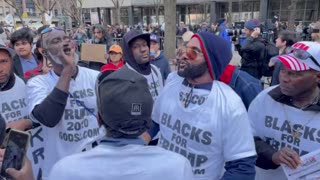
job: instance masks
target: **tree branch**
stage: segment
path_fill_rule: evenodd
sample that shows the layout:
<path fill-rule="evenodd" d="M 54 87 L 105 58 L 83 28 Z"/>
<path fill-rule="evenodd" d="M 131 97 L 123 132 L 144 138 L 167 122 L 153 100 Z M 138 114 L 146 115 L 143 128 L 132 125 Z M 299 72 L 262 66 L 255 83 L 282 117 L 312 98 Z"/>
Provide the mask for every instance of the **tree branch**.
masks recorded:
<path fill-rule="evenodd" d="M 124 0 L 122 0 L 120 4 L 119 3 L 120 8 L 123 4 Z M 119 1 L 120 0 L 118 0 L 118 1 Z"/>
<path fill-rule="evenodd" d="M 15 0 L 4 0 L 8 5 L 15 9 L 17 9 L 17 6 Z"/>
<path fill-rule="evenodd" d="M 25 24 L 21 15 L 22 14 L 20 8 L 21 7 L 18 7 L 15 0 L 4 0 L 7 4 L 16 10 L 16 14 L 20 20 L 23 26 L 25 26 Z"/>
<path fill-rule="evenodd" d="M 51 12 L 54 8 L 57 2 L 58 1 L 54 1 L 51 5 L 51 8 L 49 5 L 49 12 Z M 51 1 L 50 0 L 50 2 L 51 2 Z"/>
<path fill-rule="evenodd" d="M 114 5 L 115 9 L 116 8 L 116 4 L 117 0 L 111 0 Z"/>
<path fill-rule="evenodd" d="M 31 0 L 33 1 L 35 5 L 41 13 L 45 13 L 46 11 L 46 9 L 42 8 L 44 7 L 39 4 L 42 4 L 38 1 L 40 0 Z"/>

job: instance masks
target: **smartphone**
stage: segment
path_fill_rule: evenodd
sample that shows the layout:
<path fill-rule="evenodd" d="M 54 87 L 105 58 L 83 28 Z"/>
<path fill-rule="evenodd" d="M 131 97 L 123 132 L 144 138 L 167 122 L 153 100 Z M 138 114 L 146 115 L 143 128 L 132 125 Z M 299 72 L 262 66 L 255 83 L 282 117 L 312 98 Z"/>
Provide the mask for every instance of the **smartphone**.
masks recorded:
<path fill-rule="evenodd" d="M 27 150 L 30 137 L 29 133 L 20 131 L 13 129 L 11 129 L 8 136 L 7 142 L 5 146 L 6 148 L 5 153 L 3 159 L 1 170 L 1 176 L 3 177 L 10 178 L 10 176 L 6 173 L 6 169 L 9 168 L 13 168 L 17 170 L 21 169 L 24 162 Z"/>
<path fill-rule="evenodd" d="M 261 28 L 257 27 L 253 29 L 255 30 L 254 31 L 258 32 L 260 35 L 261 31 L 260 33 L 260 29 Z"/>

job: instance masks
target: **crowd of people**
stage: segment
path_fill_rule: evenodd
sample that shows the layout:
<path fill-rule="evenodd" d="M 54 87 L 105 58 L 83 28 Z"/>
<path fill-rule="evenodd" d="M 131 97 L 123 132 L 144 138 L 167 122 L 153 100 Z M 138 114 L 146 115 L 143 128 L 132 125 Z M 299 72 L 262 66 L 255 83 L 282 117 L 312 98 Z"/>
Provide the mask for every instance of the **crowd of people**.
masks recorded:
<path fill-rule="evenodd" d="M 278 33 L 274 46 L 279 50 L 278 54 L 269 60 L 267 66 L 273 70 L 271 86 L 264 88 L 260 80 L 263 75 L 261 71 L 268 50 L 259 30 L 261 23 L 258 19 L 249 19 L 244 25 L 245 40 L 237 49 L 241 57 L 241 67 L 230 65 L 232 57 L 232 40 L 227 34 L 225 19 L 219 19 L 211 30 L 206 29 L 207 25 L 203 24 L 198 32 L 187 31 L 182 23 L 177 29 L 177 33 L 182 35 L 182 47 L 178 47 L 175 62 L 177 69 L 171 73 L 168 57 L 160 50 L 160 34 L 155 29 L 145 32 L 138 28 L 119 27 L 106 29 L 101 25 L 93 25 L 90 29 L 79 28 L 74 32 L 70 33 L 58 27 L 40 27 L 35 34 L 31 29 L 23 28 L 10 34 L 10 46 L 0 45 L 0 101 L 1 105 L 0 132 L 0 143 L 6 144 L 4 136 L 6 128 L 29 132 L 31 137 L 29 149 L 21 169 L 8 168 L 6 172 L 14 179 L 21 180 L 41 179 L 58 180 L 74 179 L 147 180 L 155 179 L 180 180 L 210 180 L 222 179 L 252 180 L 277 179 L 282 180 L 287 178 L 281 166 L 295 170 L 303 163 L 301 156 L 319 150 L 320 120 L 320 22 L 313 24 L 311 31 L 314 41 L 298 41 L 295 32 L 283 30 Z M 79 53 L 82 43 L 101 44 L 106 46 L 105 62 L 83 62 Z M 3 148 L 0 152 L 0 161 L 6 158 Z M 121 43 L 114 43 L 112 38 L 122 38 Z"/>

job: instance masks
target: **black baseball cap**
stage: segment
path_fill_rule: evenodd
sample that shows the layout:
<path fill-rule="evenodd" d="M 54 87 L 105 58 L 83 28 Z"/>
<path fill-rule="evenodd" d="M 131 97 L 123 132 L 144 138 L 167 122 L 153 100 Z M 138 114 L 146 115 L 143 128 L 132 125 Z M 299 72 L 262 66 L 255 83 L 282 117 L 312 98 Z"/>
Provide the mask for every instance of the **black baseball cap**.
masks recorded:
<path fill-rule="evenodd" d="M 153 105 L 153 99 L 150 93 L 148 84 L 146 78 L 125 66 L 124 67 L 102 78 L 98 78 L 97 88 L 96 89 L 97 93 L 98 109 L 101 118 L 108 131 L 110 131 L 113 138 L 136 138 L 151 127 L 151 116 Z"/>

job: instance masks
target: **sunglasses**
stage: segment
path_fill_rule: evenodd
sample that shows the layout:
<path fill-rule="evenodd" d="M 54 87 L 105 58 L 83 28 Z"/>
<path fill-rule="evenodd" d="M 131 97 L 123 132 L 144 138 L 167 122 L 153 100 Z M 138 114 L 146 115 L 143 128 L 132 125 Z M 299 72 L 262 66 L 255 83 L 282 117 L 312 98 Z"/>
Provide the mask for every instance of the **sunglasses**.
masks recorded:
<path fill-rule="evenodd" d="M 204 53 L 199 50 L 195 48 L 191 47 L 185 47 L 187 48 L 179 49 L 177 56 L 178 54 L 178 57 L 184 56 L 183 55 L 185 52 L 187 56 L 190 60 L 194 60 L 199 56 L 197 55 L 202 54 Z"/>
<path fill-rule="evenodd" d="M 49 27 L 51 28 L 47 28 L 41 31 L 41 35 L 51 32 L 54 28 L 54 30 L 64 31 L 62 28 L 58 27 Z"/>
<path fill-rule="evenodd" d="M 317 61 L 311 54 L 306 51 L 302 49 L 293 49 L 292 52 L 295 57 L 301 60 L 304 60 L 311 59 L 313 62 L 314 63 L 319 67 L 320 67 L 320 65 Z"/>

